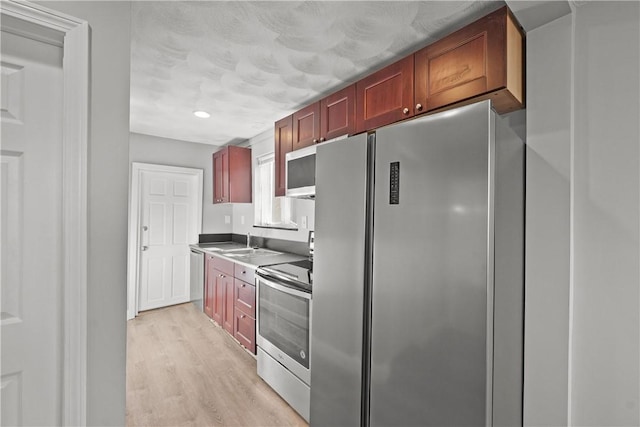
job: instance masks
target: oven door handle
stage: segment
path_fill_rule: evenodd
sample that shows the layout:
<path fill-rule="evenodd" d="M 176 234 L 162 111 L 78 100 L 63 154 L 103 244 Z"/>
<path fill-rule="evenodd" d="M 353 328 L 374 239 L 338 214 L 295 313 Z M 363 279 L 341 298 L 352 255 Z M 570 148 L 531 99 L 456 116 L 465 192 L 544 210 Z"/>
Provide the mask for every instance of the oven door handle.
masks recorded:
<path fill-rule="evenodd" d="M 291 295 L 300 297 L 311 301 L 311 294 L 288 287 L 260 277 L 258 280 L 259 284 L 261 283 L 272 288 Z"/>

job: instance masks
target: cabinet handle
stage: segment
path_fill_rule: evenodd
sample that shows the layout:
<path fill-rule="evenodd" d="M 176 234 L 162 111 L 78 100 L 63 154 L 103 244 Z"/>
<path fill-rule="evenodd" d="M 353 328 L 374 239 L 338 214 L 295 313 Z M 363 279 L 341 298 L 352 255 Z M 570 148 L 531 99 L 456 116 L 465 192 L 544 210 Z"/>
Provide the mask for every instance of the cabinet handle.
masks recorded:
<path fill-rule="evenodd" d="M 325 140 L 324 136 L 323 138 L 322 136 L 320 139 L 320 142 L 324 142 Z"/>
<path fill-rule="evenodd" d="M 314 138 L 312 142 L 315 144 L 316 143 L 318 143 L 318 139 Z"/>
<path fill-rule="evenodd" d="M 415 105 L 417 106 L 415 107 L 417 111 L 422 111 L 423 106 L 419 103 Z"/>
<path fill-rule="evenodd" d="M 403 112 L 404 115 L 408 115 L 409 114 L 409 110 L 408 108 L 404 108 L 402 112 Z"/>

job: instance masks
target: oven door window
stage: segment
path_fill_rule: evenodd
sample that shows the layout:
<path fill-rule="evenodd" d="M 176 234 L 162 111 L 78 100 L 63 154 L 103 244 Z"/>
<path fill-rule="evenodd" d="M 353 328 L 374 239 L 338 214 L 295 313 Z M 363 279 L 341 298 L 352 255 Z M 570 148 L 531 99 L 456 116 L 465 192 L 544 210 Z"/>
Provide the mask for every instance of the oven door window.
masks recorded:
<path fill-rule="evenodd" d="M 309 300 L 283 292 L 261 283 L 259 297 L 259 334 L 306 368 L 309 368 Z"/>

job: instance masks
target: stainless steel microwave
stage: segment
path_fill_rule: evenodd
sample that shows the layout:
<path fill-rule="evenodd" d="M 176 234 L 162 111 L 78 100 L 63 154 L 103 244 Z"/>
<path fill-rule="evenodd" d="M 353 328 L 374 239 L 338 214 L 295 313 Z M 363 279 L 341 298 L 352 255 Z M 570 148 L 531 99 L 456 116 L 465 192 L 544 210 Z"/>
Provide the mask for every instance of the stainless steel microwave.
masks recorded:
<path fill-rule="evenodd" d="M 287 153 L 285 157 L 285 176 L 286 188 L 285 195 L 289 197 L 311 199 L 315 199 L 315 185 L 316 145 L 313 145 Z"/>

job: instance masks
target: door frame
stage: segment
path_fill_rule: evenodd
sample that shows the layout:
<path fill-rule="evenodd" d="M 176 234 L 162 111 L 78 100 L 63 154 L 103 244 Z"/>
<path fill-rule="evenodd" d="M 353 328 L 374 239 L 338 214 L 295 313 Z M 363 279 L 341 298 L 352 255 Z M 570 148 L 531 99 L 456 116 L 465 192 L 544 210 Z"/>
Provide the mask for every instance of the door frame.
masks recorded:
<path fill-rule="evenodd" d="M 134 162 L 132 162 L 132 166 L 130 178 L 129 222 L 128 243 L 128 269 L 127 292 L 127 320 L 132 319 L 138 315 L 138 304 L 140 269 L 140 252 L 138 249 L 140 246 L 141 215 L 142 211 L 140 204 L 142 192 L 142 172 L 162 172 L 175 173 L 197 177 L 197 192 L 196 196 L 197 204 L 196 212 L 197 218 L 196 222 L 198 234 L 202 232 L 203 179 L 203 169 L 190 168 Z"/>
<path fill-rule="evenodd" d="M 62 164 L 62 272 L 63 329 L 61 346 L 63 353 L 62 380 L 62 425 L 86 425 L 87 363 L 87 242 L 88 238 L 87 219 L 87 151 L 89 140 L 90 76 L 90 36 L 88 22 L 30 2 L 19 0 L 2 1 L 0 13 L 18 19 L 25 27 L 5 29 L 20 35 L 44 41 L 32 25 L 62 33 L 65 38 L 61 44 L 63 51 L 63 85 Z"/>

